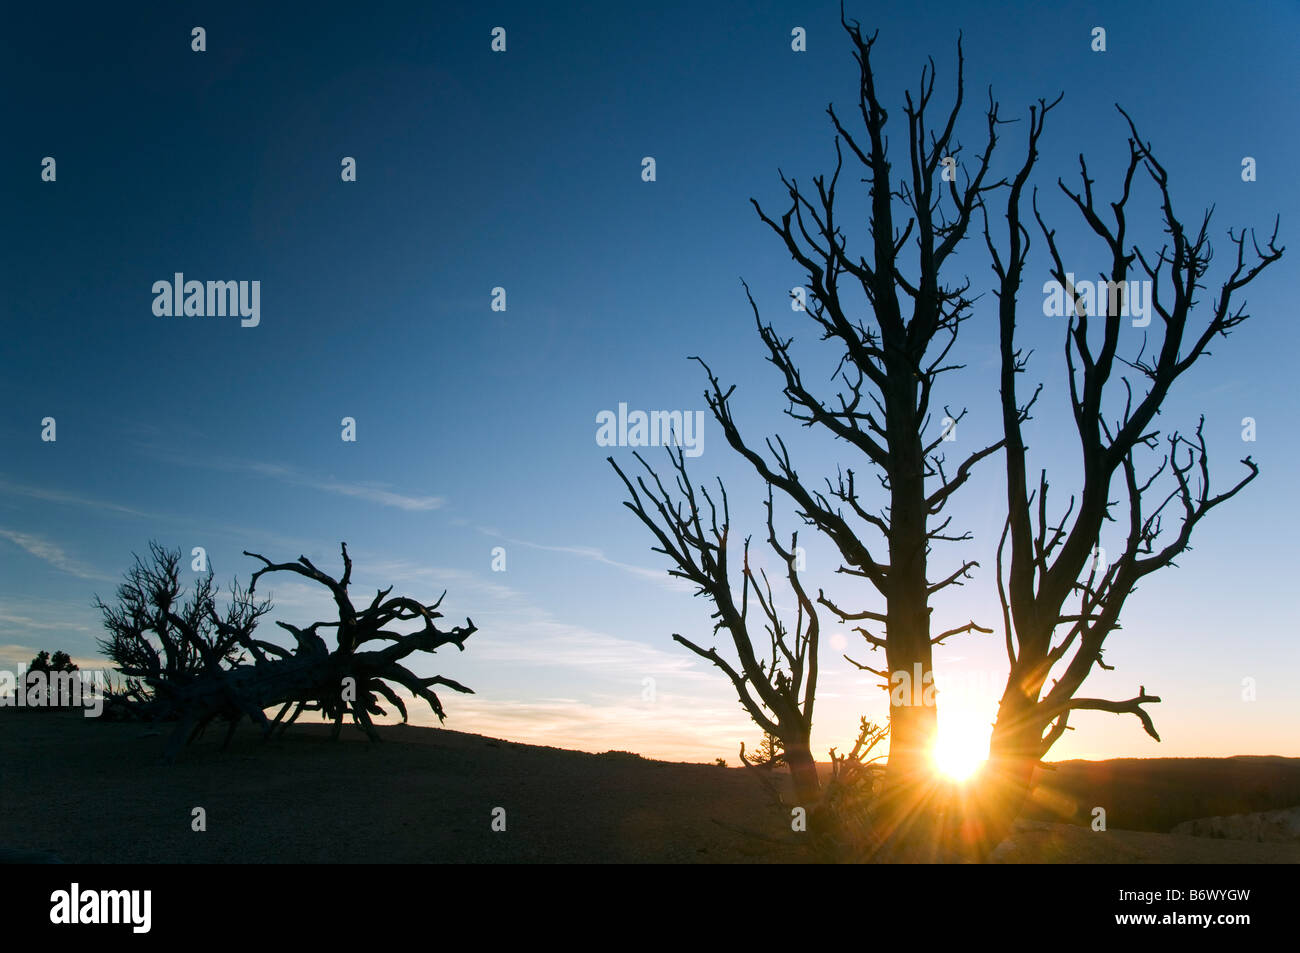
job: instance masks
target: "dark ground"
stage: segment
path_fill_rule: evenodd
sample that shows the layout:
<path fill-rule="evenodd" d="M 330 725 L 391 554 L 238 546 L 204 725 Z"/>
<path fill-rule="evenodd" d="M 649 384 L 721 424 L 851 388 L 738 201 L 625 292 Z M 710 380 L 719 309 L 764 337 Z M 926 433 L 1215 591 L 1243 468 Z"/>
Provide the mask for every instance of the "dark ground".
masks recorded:
<path fill-rule="evenodd" d="M 740 768 L 652 761 L 625 754 L 597 755 L 515 743 L 433 728 L 394 726 L 381 728 L 386 743 L 373 745 L 349 725 L 340 744 L 330 743 L 325 726 L 295 725 L 283 739 L 265 744 L 246 722 L 228 751 L 218 750 L 224 732 L 217 725 L 170 767 L 157 763 L 165 738 L 141 724 L 109 724 L 86 719 L 78 712 L 0 712 L 0 848 L 46 850 L 67 862 L 318 863 L 361 862 L 798 862 L 808 859 L 797 843 L 773 843 L 745 831 L 790 840 L 759 786 Z M 1013 862 L 1300 862 L 1300 845 L 1257 844 L 1117 830 L 1116 812 L 1106 834 L 1060 823 L 1023 825 L 1001 856 Z M 1162 762 L 1147 762 L 1148 781 L 1140 782 L 1118 767 L 1101 772 L 1119 802 L 1164 797 L 1168 785 L 1150 782 Z M 1221 775 L 1220 761 L 1197 759 L 1200 769 L 1182 778 L 1204 783 Z M 206 809 L 207 832 L 190 830 L 194 807 Z M 1230 777 L 1243 792 L 1255 791 L 1246 767 Z M 494 807 L 506 808 L 506 832 L 490 830 Z M 1053 789 L 1051 804 L 1071 803 L 1075 797 Z M 1300 776 L 1297 759 L 1280 759 L 1293 773 Z M 1057 778 L 1078 781 L 1087 768 Z M 1100 803 L 1087 790 L 1081 803 Z"/>

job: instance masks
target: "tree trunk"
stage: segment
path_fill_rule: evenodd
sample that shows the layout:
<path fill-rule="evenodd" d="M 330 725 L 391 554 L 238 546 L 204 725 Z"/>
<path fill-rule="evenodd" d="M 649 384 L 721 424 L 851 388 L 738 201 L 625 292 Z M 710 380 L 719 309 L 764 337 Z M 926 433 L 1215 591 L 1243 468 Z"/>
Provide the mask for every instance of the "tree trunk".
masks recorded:
<path fill-rule="evenodd" d="M 891 476 L 890 585 L 887 612 L 888 643 L 886 650 L 890 679 L 890 727 L 889 754 L 876 822 L 886 858 L 904 860 L 929 858 L 936 838 L 935 785 L 932 755 L 937 726 L 930 633 L 929 584 L 927 577 L 927 510 L 920 433 L 912 414 L 917 400 L 913 373 L 904 367 L 905 381 L 891 403 L 898 420 L 891 421 L 890 430 L 908 435 L 905 445 L 897 449 Z"/>
<path fill-rule="evenodd" d="M 874 813 L 875 840 L 878 846 L 872 859 L 881 862 L 927 862 L 935 860 L 941 845 L 941 806 L 936 797 L 939 788 L 932 768 L 929 745 L 923 709 L 911 709 L 902 719 L 891 722 L 891 747 L 883 786 Z M 892 732 L 901 722 L 914 738 L 904 737 L 902 746 L 895 750 Z M 896 708 L 891 710 L 895 718 L 905 710 Z"/>
<path fill-rule="evenodd" d="M 1032 718 L 1033 702 L 1013 688 L 1008 688 L 1002 699 L 991 739 L 989 759 L 976 780 L 961 833 L 960 849 L 967 858 L 979 862 L 987 861 L 993 850 L 1007 837 L 1029 798 L 1035 773 L 1040 761 L 1041 730 Z"/>
<path fill-rule="evenodd" d="M 784 742 L 784 759 L 790 771 L 791 781 L 796 805 L 811 810 L 818 802 L 820 790 L 820 782 L 815 761 L 811 753 L 810 744 L 807 738 L 788 740 Z"/>

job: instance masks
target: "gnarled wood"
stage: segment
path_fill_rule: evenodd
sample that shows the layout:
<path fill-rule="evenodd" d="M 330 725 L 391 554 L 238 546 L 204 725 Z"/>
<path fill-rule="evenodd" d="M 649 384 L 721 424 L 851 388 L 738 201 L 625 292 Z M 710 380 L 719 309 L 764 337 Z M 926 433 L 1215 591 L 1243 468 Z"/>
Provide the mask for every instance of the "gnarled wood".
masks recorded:
<path fill-rule="evenodd" d="M 446 716 L 434 685 L 468 693 L 472 690 L 444 676 L 419 677 L 401 663 L 414 652 L 431 652 L 449 643 L 463 651 L 465 640 L 477 630 L 472 621 L 445 631 L 435 625 L 444 595 L 429 605 L 408 597 L 390 597 L 391 588 L 379 591 L 370 604 L 358 610 L 348 591 L 353 566 L 345 544 L 341 544 L 344 572 L 337 580 L 319 569 L 304 556 L 294 563 L 273 563 L 261 554 L 244 553 L 262 562 L 245 591 L 235 585 L 225 614 L 218 613 L 211 574 L 200 580 L 189 600 L 180 605 L 180 554 L 151 543 L 152 562 L 138 559 L 118 592 L 119 602 L 114 608 L 97 599 L 110 635 L 99 646 L 128 679 L 126 688 L 114 696 L 111 707 L 130 716 L 179 722 L 168 742 L 163 758 L 171 760 L 215 718 L 228 721 L 227 744 L 237 722 L 247 715 L 267 736 L 292 724 L 304 710 L 318 711 L 333 721 L 335 738 L 348 712 L 373 741 L 381 740 L 370 716 L 387 714 L 379 702 L 382 697 L 408 719 L 407 707 L 390 682 L 401 686 L 426 702 L 441 721 Z M 327 587 L 338 609 L 338 622 L 316 622 L 303 629 L 283 621 L 276 623 L 294 637 L 294 650 L 254 638 L 255 625 L 272 608 L 269 600 L 255 601 L 254 590 L 261 576 L 277 572 L 295 573 Z M 422 622 L 418 631 L 403 634 L 391 628 L 395 623 Z M 332 650 L 319 633 L 323 629 L 335 629 L 335 646 Z M 264 711 L 278 706 L 280 710 L 272 722 Z M 383 647 L 364 648 L 373 643 L 389 643 Z"/>

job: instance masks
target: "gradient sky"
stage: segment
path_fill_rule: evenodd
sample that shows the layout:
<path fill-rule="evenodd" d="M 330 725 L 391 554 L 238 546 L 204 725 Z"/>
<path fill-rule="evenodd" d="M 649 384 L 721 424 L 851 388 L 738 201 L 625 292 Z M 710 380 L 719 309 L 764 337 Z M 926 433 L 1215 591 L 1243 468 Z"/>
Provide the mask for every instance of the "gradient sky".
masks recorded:
<path fill-rule="evenodd" d="M 858 461 L 785 419 L 775 370 L 766 363 L 739 280 L 818 367 L 814 335 L 787 300 L 803 277 L 747 202 L 785 210 L 777 168 L 806 182 L 834 161 L 826 103 L 851 116 L 857 77 L 835 4 L 715 4 L 273 4 L 173 5 L 145 14 L 102 5 L 12 8 L 3 39 L 3 345 L 0 380 L 0 668 L 59 647 L 94 666 L 98 593 L 106 597 L 150 538 L 185 550 L 204 545 L 221 581 L 254 569 L 243 548 L 338 569 L 339 540 L 354 553 L 356 598 L 383 584 L 430 600 L 445 588 L 447 617 L 479 625 L 464 654 L 449 649 L 414 666 L 466 682 L 477 695 L 445 695 L 446 727 L 565 747 L 734 763 L 737 742 L 758 737 L 723 677 L 670 640 L 673 631 L 708 642 L 708 605 L 668 579 L 595 440 L 595 414 L 608 408 L 704 410 L 701 354 L 736 391 L 736 417 L 753 441 L 781 432 L 810 478 Z M 1166 166 L 1184 222 L 1214 204 L 1213 245 L 1225 251 L 1228 226 L 1269 228 L 1279 212 L 1289 254 L 1248 290 L 1251 319 L 1180 383 L 1160 423 L 1188 428 L 1205 412 L 1215 478 L 1234 481 L 1246 452 L 1263 467 L 1259 480 L 1197 528 L 1192 552 L 1138 590 L 1085 693 L 1125 699 L 1145 684 L 1164 743 L 1154 744 L 1133 717 L 1081 712 L 1051 758 L 1300 753 L 1292 553 L 1300 527 L 1290 498 L 1297 469 L 1294 280 L 1300 205 L 1295 98 L 1300 5 L 1279 1 L 1246 5 L 1172 3 L 850 5 L 848 13 L 881 32 L 874 59 L 902 164 L 902 95 L 933 55 L 941 105 L 950 102 L 958 31 L 965 37 L 968 109 L 958 130 L 970 156 L 982 147 L 984 88 L 991 84 L 1007 118 L 1064 91 L 1044 137 L 1035 182 L 1077 273 L 1095 273 L 1103 261 L 1055 190 L 1057 175 L 1074 185 L 1081 150 L 1108 199 L 1127 156 L 1122 102 Z M 971 408 L 952 457 L 996 427 L 996 355 L 988 256 L 976 235 L 951 265 L 984 294 L 958 348 L 968 369 L 947 379 L 939 402 Z M 1077 454 L 1062 390 L 1061 322 L 1032 313 L 1046 270 L 1037 233 L 1021 330 L 1046 391 L 1030 433 L 1034 466 L 1051 465 L 1063 501 Z M 940 710 L 947 730 L 987 731 L 1006 666 L 1000 635 L 954 641 L 937 655 L 954 704 Z M 814 747 L 846 744 L 861 713 L 883 720 L 887 698 L 839 655 L 869 656 L 829 622 Z M 180 271 L 195 279 L 261 281 L 261 325 L 242 329 L 237 318 L 155 317 L 151 285 Z M 761 532 L 761 489 L 709 422 L 693 476 L 727 481 L 738 531 Z M 1000 457 L 960 493 L 950 509 L 986 567 L 1003 518 Z M 936 623 L 998 620 L 992 574 L 937 599 Z M 279 618 L 302 623 L 327 616 L 329 603 L 306 584 L 271 578 Z M 832 573 L 835 555 L 805 528 L 809 584 L 855 598 Z M 1130 207 L 1134 238 L 1159 245 L 1157 205 L 1148 189 Z M 1022 161 L 1024 123 L 1003 128 L 998 175 Z M 357 158 L 357 182 L 340 182 L 341 157 Z M 507 28 L 508 52 L 490 52 L 494 26 Z M 56 157 L 57 182 L 40 181 L 42 157 Z M 641 157 L 657 159 L 657 182 L 641 181 Z M 1242 157 L 1257 159 L 1258 181 L 1241 182 Z M 808 52 L 791 52 L 790 31 L 807 29 Z M 1107 29 L 1107 52 L 1089 49 L 1093 26 Z M 194 25 L 207 29 L 207 52 L 190 51 Z M 843 187 L 846 210 L 863 209 L 866 195 Z M 340 440 L 342 417 L 357 419 L 357 442 Z M 1257 419 L 1258 441 L 1242 445 L 1244 416 Z M 39 440 L 45 416 L 57 418 L 57 442 Z M 506 288 L 508 311 L 490 310 L 493 287 Z M 491 571 L 492 547 L 506 548 L 507 571 Z M 1242 701 L 1242 678 L 1257 679 L 1257 701 Z M 935 575 L 962 552 L 939 550 Z"/>

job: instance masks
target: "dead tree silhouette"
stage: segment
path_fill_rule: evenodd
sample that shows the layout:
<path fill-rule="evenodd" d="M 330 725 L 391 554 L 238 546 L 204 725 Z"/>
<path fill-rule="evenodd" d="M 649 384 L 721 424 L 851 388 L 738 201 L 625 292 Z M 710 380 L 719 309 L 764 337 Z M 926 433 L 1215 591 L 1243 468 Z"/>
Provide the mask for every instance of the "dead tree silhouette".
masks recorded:
<path fill-rule="evenodd" d="M 679 501 L 639 453 L 633 453 L 648 475 L 631 480 L 611 457 L 607 459 L 626 487 L 631 498 L 624 503 L 652 533 L 659 544 L 653 550 L 668 556 L 674 565 L 668 574 L 691 582 L 714 605 L 714 633 L 727 632 L 738 659 L 739 668 L 717 652 L 674 632 L 673 639 L 722 670 L 732 682 L 742 706 L 763 732 L 778 739 L 790 772 L 797 804 L 809 807 L 819 799 L 820 785 L 810 742 L 817 678 L 817 651 L 820 629 L 816 608 L 800 581 L 796 565 L 797 533 L 792 534 L 788 547 L 779 542 L 775 528 L 771 492 L 767 500 L 767 544 L 785 565 L 785 576 L 797 602 L 794 621 L 788 626 L 777 610 L 766 570 L 755 571 L 750 561 L 750 537 L 744 540 L 737 600 L 728 549 L 731 527 L 728 497 L 721 480 L 717 480 L 717 498 L 705 487 L 692 485 L 681 447 L 668 447 Z M 757 626 L 751 616 L 751 596 L 761 615 Z M 746 757 L 742 743 L 741 763 L 753 767 L 757 763 Z"/>
<path fill-rule="evenodd" d="M 1104 248 L 1107 301 L 1096 300 L 1093 314 L 1076 300 L 1067 320 L 1065 358 L 1070 403 L 1082 461 L 1073 475 L 1081 487 L 1058 518 L 1048 512 L 1048 470 L 1041 469 L 1036 490 L 1029 487 L 1027 448 L 1022 429 L 1042 385 L 1021 405 L 1015 379 L 1028 369 L 1028 357 L 1016 345 L 1017 315 L 1030 232 L 1022 220 L 1022 203 L 1047 115 L 1055 104 L 1042 101 L 1030 113 L 1026 157 L 1007 194 L 1005 250 L 999 250 L 985 215 L 985 237 L 998 281 L 1001 370 L 1000 397 L 1006 448 L 1007 516 L 998 549 L 998 585 L 1010 671 L 992 735 L 989 760 L 980 788 L 982 804 L 975 830 L 975 854 L 983 857 L 1005 834 L 1026 800 L 1035 767 L 1068 728 L 1071 711 L 1098 710 L 1135 715 L 1151 738 L 1160 739 L 1145 705 L 1161 701 L 1143 688 L 1125 701 L 1078 697 L 1082 684 L 1093 668 L 1109 669 L 1102 656 L 1105 639 L 1120 626 L 1121 609 L 1141 579 L 1170 565 L 1189 548 L 1192 530 L 1208 512 L 1240 492 L 1260 471 L 1249 455 L 1240 461 L 1246 473 L 1220 493 L 1212 493 L 1203 414 L 1191 435 L 1176 429 L 1164 436 L 1152 424 L 1176 381 L 1210 352 L 1208 347 L 1250 317 L 1234 298 L 1285 251 L 1276 244 L 1279 220 L 1263 249 L 1250 231 L 1253 259 L 1247 254 L 1246 231 L 1227 230 L 1236 258 L 1203 318 L 1197 297 L 1213 257 L 1208 238 L 1211 210 L 1204 213 L 1198 230 L 1190 232 L 1176 213 L 1167 174 L 1127 113 L 1117 106 L 1129 129 L 1127 169 L 1107 222 L 1099 209 L 1085 158 L 1079 157 L 1080 186 L 1076 192 L 1059 179 L 1058 186 Z M 1146 341 L 1127 359 L 1120 351 L 1122 297 L 1131 273 L 1145 276 L 1160 338 L 1148 355 Z M 1166 241 L 1157 252 L 1127 242 L 1128 210 L 1140 172 L 1155 186 Z M 1032 194 L 1031 209 L 1050 256 L 1052 277 L 1072 300 L 1071 274 Z M 1102 564 L 1101 533 L 1111 520 L 1124 527 L 1123 545 Z M 1170 509 L 1180 518 L 1176 529 L 1162 522 Z M 1042 313 L 1037 299 L 1030 310 Z"/>
<path fill-rule="evenodd" d="M 216 718 L 228 721 L 227 745 L 239 721 L 246 715 L 269 737 L 277 727 L 281 732 L 304 711 L 319 711 L 332 722 L 335 740 L 348 712 L 373 742 L 381 740 L 370 716 L 386 714 L 378 698 L 387 700 L 408 720 L 407 706 L 389 683 L 396 683 L 426 701 L 441 721 L 446 716 L 434 685 L 468 693 L 472 690 L 444 676 L 421 678 L 400 663 L 414 652 L 431 652 L 448 643 L 463 651 L 465 640 L 477 630 L 472 621 L 444 632 L 435 625 L 443 597 L 428 605 L 408 597 L 388 597 L 393 588 L 379 590 L 370 604 L 358 610 L 348 591 L 353 567 L 345 543 L 341 547 L 344 570 L 338 580 L 317 568 L 304 555 L 295 563 L 274 564 L 259 554 L 244 552 L 265 564 L 254 573 L 246 590 L 234 583 L 225 612 L 218 612 L 212 573 L 199 579 L 188 599 L 182 600 L 181 553 L 151 542 L 149 561 L 138 556 L 119 589 L 115 607 L 96 599 L 110 637 L 99 640 L 100 648 L 127 678 L 126 688 L 113 699 L 113 707 L 135 717 L 179 722 L 167 744 L 163 758 L 169 762 Z M 292 572 L 327 587 L 338 609 L 338 622 L 317 621 L 303 629 L 283 621 L 276 623 L 295 638 L 294 650 L 254 637 L 257 624 L 271 609 L 271 601 L 254 599 L 255 585 L 264 574 Z M 418 631 L 402 634 L 387 627 L 410 620 L 423 623 Z M 337 645 L 331 650 L 318 632 L 334 628 Z M 371 642 L 388 642 L 385 648 L 362 651 Z M 266 717 L 265 708 L 280 707 L 274 721 Z"/>
<path fill-rule="evenodd" d="M 726 487 L 717 479 L 717 498 L 705 487 L 692 485 L 681 447 L 667 448 L 677 493 L 676 497 L 639 453 L 633 453 L 646 473 L 631 480 L 611 457 L 607 460 L 623 481 L 631 499 L 623 502 L 653 534 L 659 545 L 652 548 L 672 560 L 669 575 L 689 581 L 713 604 L 714 634 L 726 631 L 739 663 L 733 664 L 714 647 L 707 648 L 675 632 L 673 639 L 723 671 L 732 683 L 743 708 L 769 739 L 766 758 L 747 756 L 742 742 L 739 760 L 761 784 L 787 824 L 793 808 L 802 808 L 814 851 L 837 859 L 859 853 L 869 841 L 871 797 L 876 771 L 871 753 L 888 731 L 863 717 L 854 747 L 843 756 L 830 749 L 831 771 L 823 783 L 810 747 L 817 684 L 820 623 L 816 606 L 801 582 L 796 558 L 798 535 L 792 532 L 788 546 L 780 543 L 775 528 L 772 490 L 769 486 L 766 502 L 766 543 L 781 561 L 795 604 L 793 621 L 782 619 L 767 572 L 751 564 L 751 537 L 744 539 L 738 594 L 727 549 L 732 530 Z M 778 761 L 788 766 L 792 789 L 787 797 L 768 771 Z"/>
<path fill-rule="evenodd" d="M 933 682 L 933 646 L 959 634 L 993 631 L 972 621 L 932 630 L 932 602 L 937 593 L 967 580 L 978 563 L 969 559 L 931 574 L 931 549 L 935 543 L 966 541 L 970 533 L 952 531 L 945 509 L 979 463 L 1002 448 L 1001 439 L 971 452 L 950 468 L 942 451 L 946 437 L 966 413 L 944 407 L 944 420 L 935 420 L 937 379 L 963 365 L 947 362 L 960 330 L 972 312 L 968 280 L 946 284 L 942 277 L 985 194 L 1006 184 L 988 173 L 1000 121 L 992 98 L 986 112 L 987 142 L 963 184 L 939 174 L 946 158 L 961 156 L 954 129 L 963 103 L 964 58 L 958 41 L 955 104 L 936 127 L 927 119 L 935 88 L 934 63 L 922 71 L 920 90 L 906 95 L 908 173 L 894 181 L 884 133 L 888 115 L 877 94 L 870 58 L 875 39 L 841 16 L 859 68 L 858 110 L 862 130 L 852 132 L 831 105 L 827 111 L 834 129 L 835 168 L 830 177 L 814 176 L 811 191 L 782 174 L 791 205 L 776 219 L 751 200 L 762 222 L 774 232 L 807 275 L 808 296 L 802 310 L 838 359 L 834 395 L 818 395 L 805 381 L 788 338 L 762 319 L 747 285 L 745 289 L 768 360 L 779 370 L 790 418 L 846 444 L 860 461 L 825 479 L 825 492 L 800 476 L 784 441 L 778 435 L 766 441 L 767 454 L 752 448 L 732 415 L 731 393 L 702 360 L 709 386 L 704 397 L 727 440 L 768 484 L 792 499 L 802 519 L 833 541 L 843 562 L 837 571 L 864 580 L 885 605 L 874 608 L 865 594 L 858 605 L 842 607 L 819 591 L 817 601 L 861 634 L 870 649 L 885 651 L 884 667 L 853 663 L 887 681 L 895 671 Z M 911 704 L 912 692 L 892 692 L 890 712 L 890 750 L 882 805 L 910 806 L 922 798 L 932 781 L 931 755 L 937 720 L 934 706 Z M 850 254 L 836 203 L 846 149 L 870 187 L 869 255 Z M 884 493 L 879 507 L 863 494 L 862 468 L 879 479 Z M 915 277 L 907 277 L 903 253 L 911 239 L 916 247 Z M 895 199 L 911 214 L 902 229 L 895 226 Z"/>
<path fill-rule="evenodd" d="M 1140 476 L 1136 452 L 1156 448 L 1160 433 L 1149 426 L 1175 380 L 1206 353 L 1208 344 L 1246 319 L 1231 298 L 1282 254 L 1272 238 L 1248 266 L 1244 235 L 1230 232 L 1238 258 L 1206 324 L 1193 333 L 1188 322 L 1209 261 L 1208 216 L 1194 237 L 1175 218 L 1164 172 L 1131 124 L 1130 163 L 1110 227 L 1096 209 L 1086 165 L 1081 193 L 1062 188 L 1110 252 L 1109 281 L 1124 281 L 1135 263 L 1157 285 L 1166 265 L 1173 292 L 1152 302 L 1165 332 L 1158 354 L 1119 357 L 1119 313 L 1105 315 L 1100 341 L 1090 340 L 1087 314 L 1068 321 L 1067 374 L 1083 459 L 1081 498 L 1058 524 L 1048 525 L 1045 475 L 1036 494 L 1027 490 L 1025 443 L 1021 431 L 1035 400 L 1020 403 L 1013 384 L 1027 361 L 1015 343 L 1017 297 L 1028 252 L 1028 233 L 1019 215 L 1045 116 L 1061 99 L 1032 108 L 1027 157 L 1012 179 L 992 179 L 991 160 L 1004 121 L 990 90 L 983 150 L 964 166 L 955 132 L 964 100 L 964 60 L 958 39 L 954 105 L 931 124 L 936 67 L 923 68 L 919 90 L 904 95 L 906 168 L 895 178 L 888 151 L 887 112 L 879 97 L 870 59 L 876 39 L 840 13 L 859 68 L 858 119 L 851 130 L 831 105 L 827 110 L 835 132 L 835 170 L 806 187 L 781 174 L 791 204 L 776 218 L 751 199 L 758 214 L 807 274 L 807 295 L 791 295 L 838 360 L 833 394 L 814 393 L 792 351 L 793 340 L 763 320 L 747 284 L 745 290 L 768 361 L 778 370 L 793 421 L 845 444 L 858 462 L 825 479 L 824 490 L 803 477 L 780 435 L 767 438 L 765 452 L 749 444 L 732 413 L 731 394 L 706 363 L 706 401 L 729 443 L 768 484 L 792 500 L 801 518 L 835 544 L 843 563 L 836 571 L 863 580 L 869 587 L 853 605 L 839 605 L 819 590 L 817 601 L 886 656 L 883 668 L 854 663 L 893 686 L 894 677 L 933 683 L 933 646 L 957 635 L 994 631 L 973 621 L 944 627 L 931 617 L 934 596 L 971 578 L 974 559 L 931 572 L 933 544 L 969 541 L 945 511 L 978 464 L 1005 448 L 1008 512 L 997 568 L 1011 669 L 976 807 L 962 802 L 959 815 L 935 780 L 931 759 L 938 709 L 918 687 L 890 693 L 890 751 L 878 817 L 881 860 L 986 855 L 1022 807 L 1035 766 L 1066 729 L 1070 711 L 1089 709 L 1134 713 L 1150 728 L 1145 690 L 1123 702 L 1076 696 L 1128 597 L 1137 581 L 1185 552 L 1193 525 L 1249 482 L 1256 468 L 1224 493 L 1211 494 L 1203 431 L 1168 436 L 1164 466 Z M 950 465 L 944 458 L 944 439 L 966 413 L 944 407 L 945 420 L 934 421 L 939 375 L 962 368 L 948 357 L 973 309 L 969 278 L 953 284 L 944 278 L 978 211 L 997 278 L 1002 436 Z M 1137 171 L 1144 169 L 1158 189 L 1172 248 L 1146 254 L 1126 245 L 1125 211 Z M 869 188 L 869 252 L 851 254 L 836 199 L 847 152 Z M 1128 499 L 1129 540 L 1107 571 L 1090 578 L 1086 566 L 1115 505 L 1110 496 L 1118 480 Z M 1005 192 L 1009 247 L 1000 253 L 988 227 L 986 202 Z M 1053 234 L 1039 218 L 1058 283 L 1070 281 Z M 1171 505 L 1183 509 L 1182 527 L 1158 546 L 1162 516 Z M 864 492 L 863 468 L 878 479 L 884 492 L 877 506 Z M 1174 486 L 1160 501 L 1150 503 L 1161 472 Z M 1151 386 L 1137 394 L 1120 366 Z M 1047 679 L 1057 661 L 1066 668 L 1050 688 Z"/>

